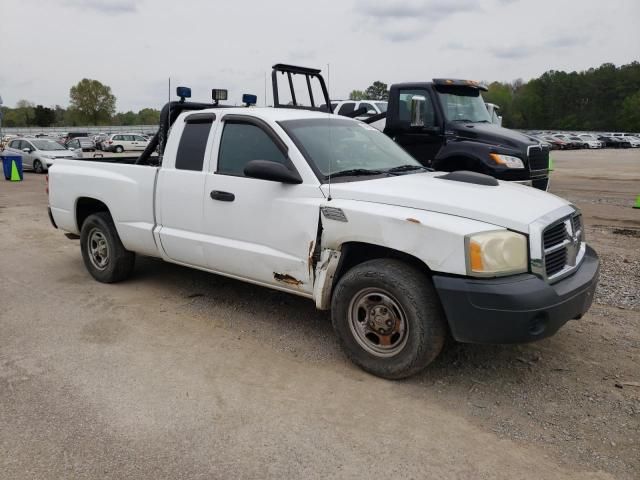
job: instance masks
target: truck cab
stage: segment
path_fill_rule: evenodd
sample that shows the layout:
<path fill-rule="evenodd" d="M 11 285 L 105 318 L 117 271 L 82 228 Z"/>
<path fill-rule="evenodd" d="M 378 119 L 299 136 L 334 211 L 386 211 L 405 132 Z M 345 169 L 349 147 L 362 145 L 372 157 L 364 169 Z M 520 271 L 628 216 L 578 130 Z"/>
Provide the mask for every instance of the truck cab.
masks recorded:
<path fill-rule="evenodd" d="M 544 190 L 548 188 L 549 148 L 520 133 L 494 123 L 480 94 L 488 88 L 476 81 L 440 79 L 435 79 L 431 82 L 393 84 L 390 89 L 388 108 L 385 119 L 373 118 L 372 125 L 384 131 L 423 165 L 441 171 L 467 170 L 489 175 L 500 180 L 513 181 Z"/>

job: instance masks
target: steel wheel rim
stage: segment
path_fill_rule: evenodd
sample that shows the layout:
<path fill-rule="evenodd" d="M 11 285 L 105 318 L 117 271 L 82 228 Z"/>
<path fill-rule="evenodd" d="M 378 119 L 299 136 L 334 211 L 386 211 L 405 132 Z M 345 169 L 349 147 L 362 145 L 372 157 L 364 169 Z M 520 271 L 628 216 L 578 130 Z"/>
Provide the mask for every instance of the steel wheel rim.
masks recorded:
<path fill-rule="evenodd" d="M 348 320 L 351 333 L 358 344 L 369 353 L 377 357 L 391 357 L 398 354 L 407 344 L 409 327 L 406 315 L 400 303 L 392 294 L 382 288 L 366 288 L 354 295 L 350 302 L 348 312 Z"/>
<path fill-rule="evenodd" d="M 94 227 L 89 233 L 88 238 L 88 250 L 90 261 L 95 268 L 99 270 L 104 270 L 107 266 L 109 262 L 109 246 L 106 237 L 102 231 Z"/>

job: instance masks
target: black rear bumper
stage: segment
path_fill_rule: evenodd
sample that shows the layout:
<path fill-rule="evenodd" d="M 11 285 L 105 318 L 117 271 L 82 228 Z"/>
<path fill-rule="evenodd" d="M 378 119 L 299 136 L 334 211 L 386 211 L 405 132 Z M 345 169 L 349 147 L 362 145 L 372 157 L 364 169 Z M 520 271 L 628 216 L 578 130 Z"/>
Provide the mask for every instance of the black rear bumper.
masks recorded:
<path fill-rule="evenodd" d="M 568 320 L 580 318 L 589 308 L 592 303 L 599 274 L 599 260 L 594 250 L 588 247 L 585 256 L 579 268 L 572 275 L 551 285 L 532 274 L 522 274 L 504 278 L 482 279 L 434 275 L 433 280 L 438 292 L 449 323 L 452 335 L 457 341 L 469 343 L 485 343 L 496 344 L 529 342 L 550 336 L 557 332 Z"/>

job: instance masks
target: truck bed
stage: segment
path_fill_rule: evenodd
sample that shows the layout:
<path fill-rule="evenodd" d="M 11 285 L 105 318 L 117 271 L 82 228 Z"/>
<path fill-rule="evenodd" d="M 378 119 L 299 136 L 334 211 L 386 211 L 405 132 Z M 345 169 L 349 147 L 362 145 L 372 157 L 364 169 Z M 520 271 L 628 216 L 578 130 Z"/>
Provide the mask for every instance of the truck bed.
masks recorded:
<path fill-rule="evenodd" d="M 125 248 L 144 254 L 158 256 L 158 251 L 152 234 L 155 224 L 154 199 L 154 188 L 158 167 L 128 164 L 134 162 L 128 157 L 109 158 L 57 160 L 49 170 L 49 199 L 51 211 L 56 224 L 63 230 L 78 234 L 77 216 L 82 211 L 83 199 L 88 198 L 96 199 L 109 206 L 110 213 L 115 220 L 116 228 Z"/>

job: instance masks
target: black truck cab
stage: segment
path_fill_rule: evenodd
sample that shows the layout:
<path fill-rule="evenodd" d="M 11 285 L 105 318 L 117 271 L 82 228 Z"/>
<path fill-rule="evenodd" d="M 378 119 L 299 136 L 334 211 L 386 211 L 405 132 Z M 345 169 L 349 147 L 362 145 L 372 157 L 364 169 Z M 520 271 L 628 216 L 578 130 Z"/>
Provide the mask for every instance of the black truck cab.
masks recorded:
<path fill-rule="evenodd" d="M 481 95 L 487 88 L 477 82 L 465 80 L 435 79 L 431 82 L 395 84 L 391 86 L 388 107 L 383 131 L 425 166 L 442 171 L 468 170 L 483 173 L 502 180 L 519 182 L 544 190 L 548 188 L 549 149 L 526 135 L 502 127 L 493 123 Z"/>

